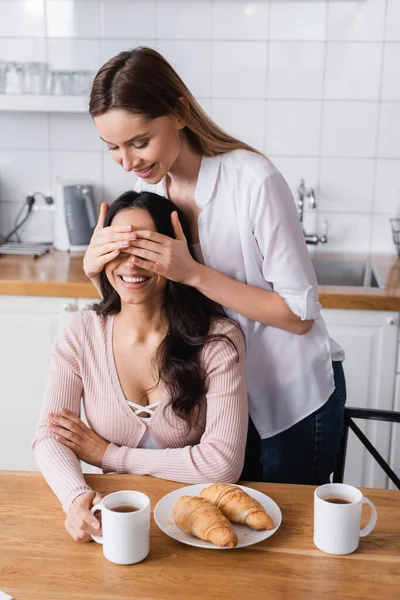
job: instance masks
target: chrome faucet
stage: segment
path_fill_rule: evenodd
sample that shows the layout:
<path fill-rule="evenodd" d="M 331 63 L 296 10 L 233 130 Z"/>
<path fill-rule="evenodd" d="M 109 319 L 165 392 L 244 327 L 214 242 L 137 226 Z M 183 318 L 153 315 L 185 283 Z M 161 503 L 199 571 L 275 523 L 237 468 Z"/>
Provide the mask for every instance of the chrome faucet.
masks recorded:
<path fill-rule="evenodd" d="M 307 234 L 304 230 L 303 224 L 304 210 L 304 203 L 305 199 L 308 199 L 308 207 L 315 210 L 317 206 L 314 189 L 312 188 L 306 188 L 304 179 L 301 179 L 297 192 L 298 192 L 297 207 L 300 221 L 302 225 L 304 237 L 307 244 L 316 245 L 319 243 L 326 243 L 327 239 L 328 221 L 323 221 L 323 232 L 320 237 L 317 233 L 311 234 Z"/>

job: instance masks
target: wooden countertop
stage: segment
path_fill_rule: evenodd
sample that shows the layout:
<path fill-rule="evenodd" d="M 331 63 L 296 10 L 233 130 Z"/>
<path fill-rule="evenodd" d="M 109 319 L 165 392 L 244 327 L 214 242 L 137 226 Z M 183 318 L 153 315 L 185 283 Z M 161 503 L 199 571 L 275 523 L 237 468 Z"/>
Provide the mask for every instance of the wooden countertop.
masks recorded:
<path fill-rule="evenodd" d="M 98 294 L 94 286 L 85 276 L 82 265 L 84 254 L 63 252 L 53 250 L 48 253 L 36 259 L 29 256 L 0 255 L 0 294 L 13 295 L 41 296 L 77 298 L 97 298 Z"/>
<path fill-rule="evenodd" d="M 98 295 L 93 285 L 85 277 L 82 267 L 83 254 L 71 254 L 54 250 L 36 260 L 31 257 L 11 256 L 0 256 L 0 294 L 12 295 L 45 296 L 79 298 L 96 298 Z M 339 308 L 350 309 L 400 311 L 400 259 L 394 256 L 377 255 L 370 257 L 379 271 L 381 279 L 386 283 L 384 288 L 374 288 L 323 286 L 319 288 L 319 299 L 323 308 Z M 320 256 L 345 259 L 354 258 L 360 258 L 360 255 L 340 254 L 324 255 Z"/>
<path fill-rule="evenodd" d="M 361 539 L 359 548 L 355 553 L 340 557 L 324 554 L 313 545 L 313 486 L 252 483 L 248 484 L 272 497 L 281 508 L 283 516 L 282 526 L 272 537 L 254 546 L 228 551 L 206 550 L 181 544 L 161 532 L 151 517 L 150 555 L 140 564 L 129 566 L 119 566 L 109 562 L 102 556 L 102 547 L 96 543 L 76 544 L 64 530 L 64 515 L 56 498 L 39 473 L 0 471 L 0 588 L 18 600 L 129 600 L 136 599 L 161 600 L 226 600 L 256 598 L 274 600 L 330 600 L 357 599 L 372 600 L 398 597 L 400 586 L 400 491 L 369 489 L 364 491 L 377 507 L 378 521 L 374 530 L 368 537 Z M 150 496 L 152 509 L 163 496 L 183 485 L 146 476 L 110 474 L 85 476 L 90 486 L 104 494 L 123 489 L 136 489 Z M 370 517 L 366 509 L 362 524 Z"/>

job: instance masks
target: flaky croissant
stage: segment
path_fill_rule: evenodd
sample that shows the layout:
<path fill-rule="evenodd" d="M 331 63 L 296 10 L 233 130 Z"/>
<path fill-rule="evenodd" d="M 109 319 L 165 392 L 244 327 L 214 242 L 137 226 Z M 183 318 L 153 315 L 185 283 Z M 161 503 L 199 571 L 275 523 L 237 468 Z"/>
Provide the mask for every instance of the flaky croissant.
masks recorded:
<path fill-rule="evenodd" d="M 221 547 L 237 547 L 238 539 L 229 521 L 216 506 L 204 498 L 197 496 L 182 496 L 173 504 L 173 517 L 178 526 L 186 533 L 192 534 L 197 537 Z"/>
<path fill-rule="evenodd" d="M 222 513 L 231 521 L 245 524 L 254 529 L 259 530 L 265 529 L 270 530 L 274 528 L 274 523 L 261 504 L 239 487 L 227 484 L 220 483 L 216 483 L 204 489 L 200 492 L 199 496 L 208 500 L 221 510 Z"/>

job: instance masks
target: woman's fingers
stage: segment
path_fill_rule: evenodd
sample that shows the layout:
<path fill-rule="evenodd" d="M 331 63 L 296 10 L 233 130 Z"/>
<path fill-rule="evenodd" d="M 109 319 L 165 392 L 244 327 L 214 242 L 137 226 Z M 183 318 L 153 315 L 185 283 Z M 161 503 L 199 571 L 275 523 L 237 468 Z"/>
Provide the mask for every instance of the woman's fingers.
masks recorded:
<path fill-rule="evenodd" d="M 139 248 L 148 250 L 158 254 L 163 254 L 163 250 L 165 249 L 165 245 L 152 241 L 145 239 L 138 239 L 136 240 L 131 242 L 130 244 L 130 248 Z"/>
<path fill-rule="evenodd" d="M 177 240 L 184 241 L 186 242 L 186 238 L 181 225 L 177 211 L 174 211 L 171 215 L 171 220 L 175 235 Z"/>
<path fill-rule="evenodd" d="M 95 231 L 97 231 L 103 228 L 104 228 L 104 224 L 106 215 L 109 207 L 108 204 L 103 202 L 101 205 L 100 210 L 98 221 L 95 228 Z"/>

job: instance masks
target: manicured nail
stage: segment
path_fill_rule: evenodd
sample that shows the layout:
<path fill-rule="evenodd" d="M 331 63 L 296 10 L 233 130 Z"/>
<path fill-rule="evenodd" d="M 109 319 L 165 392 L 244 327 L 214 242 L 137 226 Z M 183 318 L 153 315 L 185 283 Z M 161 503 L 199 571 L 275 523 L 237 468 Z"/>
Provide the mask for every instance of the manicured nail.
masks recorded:
<path fill-rule="evenodd" d="M 131 231 L 132 227 L 132 225 L 127 225 L 126 228 L 127 231 Z"/>
<path fill-rule="evenodd" d="M 128 246 L 130 242 L 128 241 L 123 241 L 122 244 L 122 246 L 126 247 L 127 246 Z"/>
<path fill-rule="evenodd" d="M 131 233 L 130 235 L 129 233 L 129 239 L 135 240 L 137 236 L 136 235 L 135 233 Z"/>
<path fill-rule="evenodd" d="M 98 523 L 96 522 L 92 522 L 92 524 L 93 528 L 97 529 L 98 527 Z"/>

